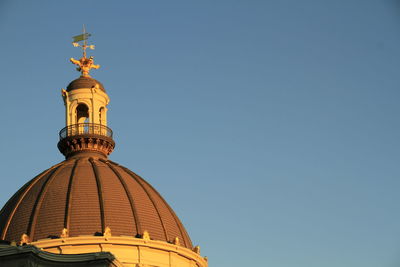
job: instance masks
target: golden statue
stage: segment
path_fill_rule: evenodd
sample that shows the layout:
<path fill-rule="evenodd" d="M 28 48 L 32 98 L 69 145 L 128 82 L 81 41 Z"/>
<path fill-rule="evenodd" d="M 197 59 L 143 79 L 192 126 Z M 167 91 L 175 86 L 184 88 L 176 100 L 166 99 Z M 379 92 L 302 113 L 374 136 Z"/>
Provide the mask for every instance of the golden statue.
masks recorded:
<path fill-rule="evenodd" d="M 93 57 L 93 56 L 88 57 L 90 58 L 82 57 L 81 59 L 77 60 L 73 58 L 70 58 L 70 61 L 74 64 L 78 66 L 76 71 L 80 71 L 84 77 L 90 77 L 89 73 L 91 68 L 96 69 L 100 68 L 100 65 L 98 65 L 94 64 Z"/>

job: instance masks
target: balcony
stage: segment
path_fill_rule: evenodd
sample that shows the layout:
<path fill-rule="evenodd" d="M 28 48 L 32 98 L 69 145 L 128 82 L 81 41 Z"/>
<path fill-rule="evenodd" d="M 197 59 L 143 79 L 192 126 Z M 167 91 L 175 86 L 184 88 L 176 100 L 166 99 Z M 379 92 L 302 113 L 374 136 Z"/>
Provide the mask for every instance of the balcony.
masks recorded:
<path fill-rule="evenodd" d="M 113 131 L 108 127 L 104 125 L 92 123 L 78 123 L 80 124 L 76 124 L 68 126 L 62 129 L 59 133 L 60 140 L 62 140 L 68 137 L 76 136 L 81 135 L 98 135 L 107 137 L 112 139 L 113 135 Z"/>
<path fill-rule="evenodd" d="M 71 125 L 62 129 L 59 134 L 60 140 L 58 143 L 58 147 L 61 153 L 66 156 L 67 159 L 72 156 L 83 153 L 87 152 L 100 154 L 106 157 L 112 152 L 115 146 L 115 142 L 113 140 L 113 133 L 111 129 L 104 125 L 92 123 L 80 123 L 78 124 Z M 90 154 L 86 154 L 87 157 Z"/>

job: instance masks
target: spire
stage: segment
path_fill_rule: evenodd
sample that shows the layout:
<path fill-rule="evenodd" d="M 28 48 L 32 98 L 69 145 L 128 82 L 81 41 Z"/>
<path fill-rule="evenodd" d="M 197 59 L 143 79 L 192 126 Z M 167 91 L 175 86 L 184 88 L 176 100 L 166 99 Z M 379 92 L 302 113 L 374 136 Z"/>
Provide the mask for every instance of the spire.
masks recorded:
<path fill-rule="evenodd" d="M 88 59 L 86 49 L 88 48 L 92 50 L 94 50 L 95 46 L 93 45 L 88 45 L 87 41 L 91 34 L 87 33 L 84 24 L 83 26 L 83 34 L 72 37 L 73 39 L 73 46 L 82 48 L 83 53 L 83 57 L 78 60 L 74 59 L 75 58 L 70 58 L 70 61 L 74 64 L 78 66 L 77 71 L 81 72 L 81 76 L 86 77 L 90 77 L 89 73 L 92 68 L 96 69 L 100 68 L 100 65 L 95 65 L 93 56 L 90 56 Z M 84 42 L 82 43 L 79 42 Z"/>
<path fill-rule="evenodd" d="M 90 35 L 83 27 L 83 34 L 79 35 L 73 37 L 75 47 L 81 47 L 83 51 L 83 57 L 78 60 L 71 58 L 71 62 L 79 66 L 76 69 L 82 73 L 81 77 L 73 81 L 68 85 L 67 90 L 63 89 L 61 91 L 63 100 L 65 105 L 66 125 L 60 132 L 60 139 L 58 146 L 60 152 L 68 158 L 83 152 L 88 153 L 96 153 L 102 157 L 106 157 L 114 150 L 115 144 L 112 138 L 113 134 L 112 130 L 107 126 L 107 106 L 110 100 L 102 84 L 88 75 L 91 68 L 98 68 L 101 66 L 93 64 L 93 57 L 87 58 L 86 51 L 87 48 L 94 49 L 94 45 L 88 45 L 87 40 Z"/>

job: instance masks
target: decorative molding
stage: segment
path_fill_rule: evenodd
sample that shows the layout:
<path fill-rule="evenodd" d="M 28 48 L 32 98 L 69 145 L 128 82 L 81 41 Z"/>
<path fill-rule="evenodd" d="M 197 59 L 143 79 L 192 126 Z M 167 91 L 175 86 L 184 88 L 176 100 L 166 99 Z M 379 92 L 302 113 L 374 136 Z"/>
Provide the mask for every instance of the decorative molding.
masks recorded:
<path fill-rule="evenodd" d="M 61 239 L 43 239 L 30 243 L 45 251 L 56 253 L 69 254 L 82 253 L 83 250 L 86 253 L 107 251 L 112 253 L 122 265 L 135 266 L 137 264 L 148 264 L 155 266 L 149 262 L 154 262 L 155 257 L 159 254 L 161 258 L 165 257 L 166 252 L 170 254 L 170 261 L 161 266 L 177 266 L 176 263 L 183 261 L 192 262 L 191 265 L 183 265 L 186 266 L 207 267 L 208 265 L 206 257 L 203 257 L 191 249 L 180 246 L 163 241 L 151 240 L 146 240 L 143 238 L 138 238 L 127 236 L 113 236 L 106 238 L 103 236 L 92 236 L 84 236 L 72 237 L 66 238 L 64 243 Z M 138 265 L 142 267 L 147 265 Z M 138 257 L 138 252 L 141 255 Z"/>
<path fill-rule="evenodd" d="M 92 152 L 99 152 L 107 157 L 113 151 L 115 146 L 115 142 L 110 138 L 105 136 L 93 134 L 83 134 L 81 135 L 69 136 L 59 141 L 58 146 L 60 152 L 67 158 L 79 152 L 87 151 Z"/>

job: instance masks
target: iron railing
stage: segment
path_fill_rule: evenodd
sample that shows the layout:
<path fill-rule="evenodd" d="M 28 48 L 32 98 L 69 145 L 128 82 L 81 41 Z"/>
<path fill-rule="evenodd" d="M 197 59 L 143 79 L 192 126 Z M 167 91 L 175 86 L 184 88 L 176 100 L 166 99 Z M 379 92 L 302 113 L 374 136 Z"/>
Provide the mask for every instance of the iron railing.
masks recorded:
<path fill-rule="evenodd" d="M 60 140 L 65 138 L 67 137 L 86 134 L 92 134 L 105 136 L 111 138 L 113 137 L 113 133 L 111 129 L 108 127 L 104 125 L 92 123 L 80 123 L 72 125 L 66 127 L 61 130 L 59 134 Z"/>

